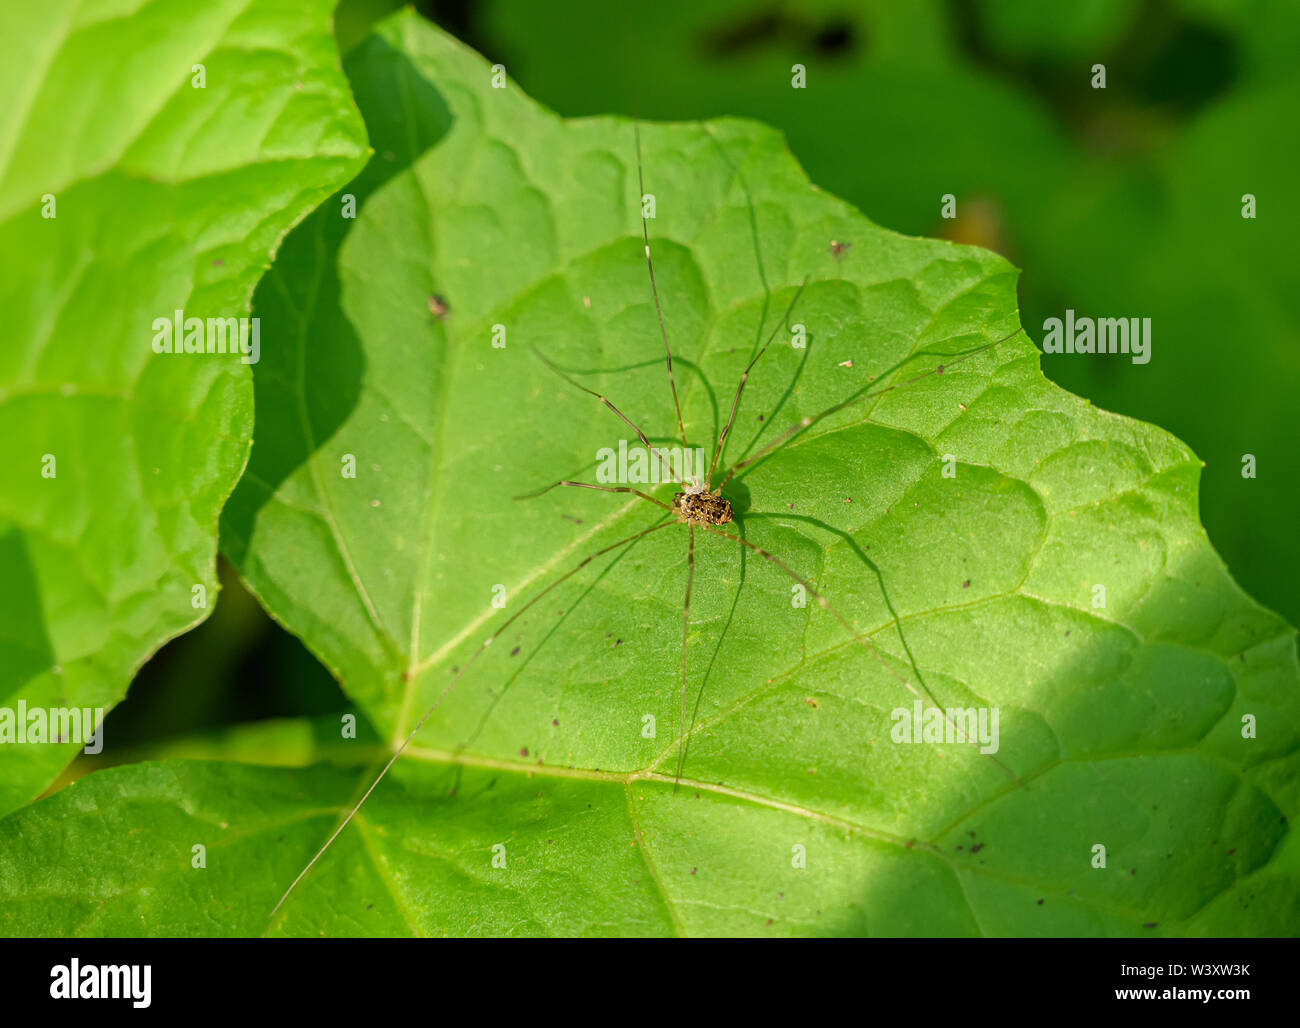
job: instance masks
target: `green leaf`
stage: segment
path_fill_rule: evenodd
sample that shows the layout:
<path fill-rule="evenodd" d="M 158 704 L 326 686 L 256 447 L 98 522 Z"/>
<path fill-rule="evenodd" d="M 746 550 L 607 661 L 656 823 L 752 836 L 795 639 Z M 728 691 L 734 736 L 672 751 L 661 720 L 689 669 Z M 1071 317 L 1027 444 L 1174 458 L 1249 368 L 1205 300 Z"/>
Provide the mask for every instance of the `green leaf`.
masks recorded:
<path fill-rule="evenodd" d="M 1093 316 L 1151 316 L 1155 335 L 1151 364 L 1064 354 L 1044 362 L 1051 379 L 1107 409 L 1159 424 L 1190 443 L 1205 465 L 1200 486 L 1200 517 L 1236 579 L 1253 596 L 1294 623 L 1300 622 L 1300 575 L 1276 573 L 1279 567 L 1300 567 L 1300 535 L 1292 527 L 1300 496 L 1288 413 L 1300 384 L 1293 298 L 1299 291 L 1290 187 L 1296 170 L 1291 137 L 1274 129 L 1300 104 L 1300 67 L 1290 57 L 1300 45 L 1300 5 L 1271 3 L 1248 8 L 1231 0 L 1180 0 L 1152 12 L 1107 0 L 1057 4 L 1002 0 L 962 6 L 935 0 L 873 5 L 807 0 L 757 12 L 748 4 L 620 4 L 581 0 L 550 6 L 523 0 L 486 0 L 469 11 L 466 37 L 486 53 L 507 55 L 511 73 L 539 100 L 569 116 L 616 112 L 669 121 L 747 114 L 784 131 L 812 180 L 899 232 L 956 237 L 1006 253 L 1030 271 L 1021 285 L 1021 320 L 1033 327 L 1070 309 Z M 792 63 L 807 64 L 807 89 L 789 88 Z M 1090 88 L 1094 62 L 1111 69 L 1107 89 Z M 941 197 L 958 198 L 956 220 L 939 217 Z M 1258 218 L 1240 217 L 1245 192 L 1258 198 Z M 1256 477 L 1241 474 L 1246 453 L 1258 462 Z"/>
<path fill-rule="evenodd" d="M 720 429 L 744 364 L 773 328 L 778 340 L 752 373 L 723 461 L 750 455 L 802 419 L 873 386 L 910 383 L 827 418 L 731 483 L 740 532 L 811 580 L 870 646 L 813 602 L 796 606 L 789 577 L 735 542 L 698 531 L 688 656 L 690 745 L 675 789 L 685 528 L 672 525 L 586 566 L 503 630 L 503 621 L 590 553 L 655 523 L 662 512 L 634 499 L 566 488 L 523 503 L 512 498 L 562 477 L 591 479 L 598 451 L 629 435 L 614 415 L 532 359 L 533 344 L 661 441 L 677 432 L 644 266 L 633 128 L 617 118 L 564 122 L 492 80 L 488 63 L 406 13 L 350 53 L 347 70 L 377 155 L 355 184 L 355 221 L 326 206 L 287 239 L 254 309 L 295 347 L 273 352 L 254 373 L 260 428 L 248 471 L 222 518 L 222 545 L 270 612 L 309 644 L 385 738 L 401 739 L 490 635 L 495 635 L 349 827 L 271 920 L 269 909 L 365 786 L 383 753 L 358 740 L 354 771 L 168 762 L 103 771 L 0 823 L 0 910 L 14 933 L 561 934 L 1293 934 L 1297 924 L 1297 674 L 1293 633 L 1234 586 L 1196 521 L 1197 460 L 1162 430 L 1098 411 L 1042 379 L 1035 349 L 1019 337 L 965 359 L 941 358 L 996 341 L 1016 326 L 1015 269 L 986 251 L 891 234 L 809 184 L 775 132 L 748 121 L 642 127 L 646 190 L 657 197 L 651 242 L 690 443 L 707 447 Z M 893 712 L 914 702 L 903 682 L 923 683 L 946 707 L 997 707 L 1001 729 L 996 760 L 962 744 L 895 744 Z M 80 852 L 102 853 L 102 878 L 88 896 L 70 861 Z M 792 348 L 780 318 L 807 275 L 791 319 L 807 328 L 807 349 Z M 207 846 L 206 869 L 191 868 L 193 845 Z"/>
<path fill-rule="evenodd" d="M 9 101 L 0 112 L 0 255 L 8 338 L 0 357 L 0 622 L 0 706 L 108 708 L 121 698 L 133 673 L 163 642 L 199 622 L 216 601 L 215 549 L 217 517 L 248 456 L 253 396 L 249 371 L 238 357 L 154 354 L 152 322 L 182 308 L 188 317 L 238 317 L 247 314 L 253 288 L 286 231 L 361 165 L 366 144 L 328 33 L 330 4 L 232 0 L 143 5 L 129 13 L 116 4 L 53 2 L 7 5 L 0 17 L 0 85 Z M 69 760 L 78 745 L 0 745 L 0 811 L 8 811 L 37 795 Z M 204 88 L 195 88 L 194 65 L 203 65 Z M 195 586 L 206 588 L 205 607 L 196 607 Z"/>

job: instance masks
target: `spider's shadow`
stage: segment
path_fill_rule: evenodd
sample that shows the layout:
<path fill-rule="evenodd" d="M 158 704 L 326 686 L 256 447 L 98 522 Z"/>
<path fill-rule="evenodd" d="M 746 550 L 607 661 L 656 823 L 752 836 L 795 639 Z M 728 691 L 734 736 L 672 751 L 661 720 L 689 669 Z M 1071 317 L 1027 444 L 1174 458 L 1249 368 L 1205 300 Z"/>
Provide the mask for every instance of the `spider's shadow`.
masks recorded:
<path fill-rule="evenodd" d="M 882 571 L 848 531 L 833 526 L 815 517 L 790 513 L 752 513 L 749 518 L 775 521 L 786 520 L 800 521 L 814 526 L 841 539 L 875 578 L 884 604 L 888 611 L 901 645 L 907 656 L 908 662 L 923 689 L 933 695 L 918 666 L 903 629 L 901 618 L 889 594 Z"/>
<path fill-rule="evenodd" d="M 500 690 L 494 693 L 473 731 L 457 747 L 456 752 L 461 753 L 473 746 L 506 693 L 537 655 L 551 640 L 576 609 L 596 588 L 600 583 L 643 539 L 637 539 L 614 554 L 612 558 L 585 587 L 572 603 L 566 606 L 557 619 L 535 645 L 531 646 L 525 657 L 504 682 Z M 663 522 L 668 515 L 663 515 L 655 524 Z"/>

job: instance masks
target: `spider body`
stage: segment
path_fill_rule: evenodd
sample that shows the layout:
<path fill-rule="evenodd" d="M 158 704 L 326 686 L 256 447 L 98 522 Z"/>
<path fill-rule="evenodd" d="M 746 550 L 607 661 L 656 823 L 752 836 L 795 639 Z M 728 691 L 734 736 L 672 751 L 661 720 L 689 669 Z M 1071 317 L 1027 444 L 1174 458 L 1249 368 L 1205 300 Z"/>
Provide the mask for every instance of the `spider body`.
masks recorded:
<path fill-rule="evenodd" d="M 716 490 L 712 492 L 679 492 L 674 495 L 673 506 L 679 523 L 716 526 L 730 523 L 733 519 L 731 503 Z"/>

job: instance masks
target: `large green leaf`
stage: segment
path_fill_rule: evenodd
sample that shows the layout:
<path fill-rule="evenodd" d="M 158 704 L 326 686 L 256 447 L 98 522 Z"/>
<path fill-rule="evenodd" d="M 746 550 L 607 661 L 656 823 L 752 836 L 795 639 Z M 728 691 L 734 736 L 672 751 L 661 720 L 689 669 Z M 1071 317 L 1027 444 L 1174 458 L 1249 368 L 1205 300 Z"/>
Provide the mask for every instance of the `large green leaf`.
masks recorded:
<path fill-rule="evenodd" d="M 466 14 L 465 38 L 506 63 L 525 90 L 563 114 L 622 113 L 670 121 L 747 114 L 783 130 L 814 181 L 903 233 L 949 234 L 999 250 L 1028 269 L 1021 291 L 1022 319 L 1031 328 L 1069 308 L 1094 316 L 1151 316 L 1155 335 L 1152 363 L 1135 368 L 1123 358 L 1049 357 L 1044 368 L 1054 380 L 1105 408 L 1155 422 L 1189 442 L 1206 465 L 1201 482 L 1201 519 L 1239 582 L 1254 596 L 1295 623 L 1300 620 L 1300 576 L 1276 570 L 1300 565 L 1300 539 L 1291 516 L 1300 502 L 1288 413 L 1300 383 L 1300 281 L 1292 243 L 1300 219 L 1290 186 L 1296 170 L 1291 136 L 1277 130 L 1300 104 L 1300 66 L 1288 58 L 1300 44 L 1300 5 L 1183 0 L 1154 7 L 1104 0 L 1051 5 L 1035 0 L 914 0 L 905 4 L 844 4 L 838 0 L 793 0 L 758 10 L 747 0 L 712 3 L 618 4 L 587 0 L 547 6 L 527 0 L 484 0 Z M 807 65 L 807 89 L 789 88 L 792 63 Z M 1259 200 L 1258 218 L 1241 218 L 1241 197 L 1248 192 Z M 1090 87 L 1094 62 L 1110 69 L 1107 89 Z M 957 198 L 957 220 L 940 218 L 941 196 Z M 1242 477 L 1244 454 L 1256 457 L 1257 476 Z"/>
<path fill-rule="evenodd" d="M 0 253 L 7 337 L 0 356 L 0 592 L 0 705 L 108 707 L 121 698 L 133 673 L 160 644 L 201 620 L 215 601 L 216 519 L 248 456 L 253 393 L 248 368 L 235 356 L 158 355 L 152 351 L 153 320 L 181 309 L 194 318 L 246 315 L 254 286 L 284 234 L 319 200 L 358 169 L 365 153 L 364 135 L 329 35 L 329 3 L 228 0 L 146 4 L 51 2 L 8 5 L 0 17 Z M 0 812 L 38 795 L 78 747 L 29 743 L 0 746 Z M 203 65 L 204 87 L 195 88 L 194 65 Z M 197 584 L 206 588 L 206 606 L 195 606 Z M 53 456 L 54 477 L 44 477 L 45 455 Z"/>
<path fill-rule="evenodd" d="M 383 753 L 358 740 L 353 768 L 274 769 L 176 761 L 101 771 L 0 824 L 0 907 L 12 932 L 555 934 L 1290 934 L 1300 922 L 1293 818 L 1300 722 L 1293 634 L 1235 587 L 1196 522 L 1197 460 L 1162 430 L 1098 411 L 1041 378 L 1035 349 L 1019 337 L 824 420 L 736 480 L 739 531 L 810 579 L 876 648 L 864 646 L 813 601 L 800 608 L 782 571 L 729 540 L 698 534 L 688 657 L 692 732 L 680 788 L 674 788 L 685 528 L 669 526 L 563 582 L 484 650 L 357 818 L 271 921 L 269 908 L 362 789 Z M 261 424 L 248 471 L 223 517 L 223 547 L 273 615 L 305 639 L 385 737 L 400 738 L 503 620 L 588 554 L 655 522 L 661 512 L 627 497 L 564 489 L 524 503 L 511 498 L 561 477 L 590 477 L 598 450 L 628 433 L 602 405 L 550 374 L 527 351 L 534 344 L 662 440 L 676 431 L 642 256 L 633 128 L 619 119 L 564 122 L 492 80 L 488 63 L 408 14 L 353 50 L 347 68 L 377 155 L 355 185 L 356 219 L 327 204 L 287 240 L 254 309 L 296 346 L 270 354 L 254 375 Z M 808 328 L 808 348 L 791 348 L 783 330 L 750 379 L 725 459 L 736 461 L 799 420 L 859 391 L 933 371 L 941 357 L 996 340 L 1016 325 L 1015 270 L 990 252 L 891 234 L 809 184 L 775 132 L 745 121 L 642 128 L 658 280 L 691 444 L 714 439 L 743 365 L 808 275 L 792 319 Z M 995 760 L 963 745 L 895 745 L 890 712 L 911 706 L 917 675 L 945 705 L 998 707 L 1001 745 Z M 105 878 L 88 897 L 72 872 L 73 853 L 98 853 Z M 46 872 L 33 865 L 58 842 L 64 855 Z M 193 845 L 208 847 L 207 868 L 191 868 Z"/>

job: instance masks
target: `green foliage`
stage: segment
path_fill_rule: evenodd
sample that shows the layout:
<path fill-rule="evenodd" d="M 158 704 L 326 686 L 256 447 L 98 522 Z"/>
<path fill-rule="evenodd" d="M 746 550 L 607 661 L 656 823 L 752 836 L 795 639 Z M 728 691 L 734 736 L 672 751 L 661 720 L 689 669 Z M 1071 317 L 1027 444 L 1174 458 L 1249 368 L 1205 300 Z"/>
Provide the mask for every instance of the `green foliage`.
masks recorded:
<path fill-rule="evenodd" d="M 587 555 L 658 522 L 664 512 L 633 498 L 565 488 L 525 502 L 513 498 L 563 477 L 591 479 L 598 452 L 629 433 L 605 407 L 541 367 L 530 346 L 609 399 L 659 443 L 677 431 L 644 266 L 633 126 L 619 117 L 564 121 L 509 87 L 492 89 L 489 63 L 408 12 L 353 49 L 344 65 L 376 155 L 352 185 L 355 220 L 332 198 L 288 237 L 253 300 L 270 345 L 253 375 L 259 429 L 248 467 L 221 518 L 221 546 L 272 616 L 305 641 L 384 740 L 401 738 L 496 633 L 357 817 L 272 921 L 268 912 L 385 757 L 373 737 L 324 745 L 327 722 L 270 726 L 256 745 L 294 768 L 235 764 L 250 748 L 239 736 L 178 746 L 166 761 L 103 770 L 0 822 L 0 922 L 8 934 L 269 934 L 1284 935 L 1300 925 L 1300 854 L 1288 827 L 1299 806 L 1300 699 L 1293 632 L 1235 586 L 1197 522 L 1198 461 L 1165 431 L 1098 410 L 1046 381 L 1023 335 L 962 360 L 1017 327 L 1016 270 L 990 251 L 890 233 L 809 182 L 775 131 L 746 120 L 642 127 L 646 192 L 655 194 L 652 247 L 690 445 L 712 447 L 745 363 L 775 328 L 777 340 L 751 375 L 722 463 L 752 455 L 791 425 L 857 393 L 912 380 L 824 420 L 735 479 L 736 531 L 816 584 L 868 644 L 812 601 L 798 606 L 788 576 L 732 541 L 698 531 L 688 655 L 690 740 L 680 787 L 675 787 L 686 528 L 673 524 L 586 566 L 502 631 L 502 622 Z M 921 685 L 944 706 L 998 708 L 997 759 L 961 744 L 895 745 L 893 710 L 913 707 L 904 679 Z M 808 347 L 792 347 L 781 316 L 807 277 L 790 321 L 806 326 Z"/>
<path fill-rule="evenodd" d="M 471 10 L 470 36 L 537 98 L 568 117 L 615 112 L 664 121 L 748 115 L 784 131 L 813 181 L 899 232 L 953 236 L 993 248 L 1027 269 L 1021 292 L 1024 323 L 1033 330 L 1069 307 L 1090 316 L 1151 316 L 1154 336 L 1152 363 L 1135 369 L 1125 359 L 1048 358 L 1044 368 L 1054 380 L 1102 407 L 1161 425 L 1189 443 L 1203 462 L 1202 519 L 1235 575 L 1251 594 L 1295 623 L 1300 615 L 1300 539 L 1293 521 L 1300 498 L 1289 412 L 1300 385 L 1299 278 L 1293 253 L 1297 224 L 1294 141 L 1285 127 L 1300 103 L 1300 66 L 1289 57 L 1300 44 L 1300 4 L 1199 0 L 1157 5 L 1091 0 L 1049 5 L 1036 0 L 937 1 L 846 5 L 835 0 L 795 0 L 771 8 L 741 0 L 716 4 L 610 4 L 597 0 L 543 6 L 528 0 L 491 0 Z M 940 196 L 958 197 L 957 222 L 939 217 Z M 807 89 L 790 89 L 790 67 L 806 64 Z M 1090 88 L 1093 63 L 1108 67 L 1107 88 Z M 1255 220 L 1240 217 L 1245 193 L 1259 201 Z M 1242 478 L 1243 454 L 1257 458 L 1258 478 Z"/>
<path fill-rule="evenodd" d="M 0 116 L 0 248 L 7 329 L 0 364 L 0 589 L 0 698 L 4 705 L 112 707 L 144 660 L 164 641 L 201 621 L 216 599 L 216 519 L 246 460 L 252 429 L 250 371 L 234 357 L 158 357 L 151 351 L 152 321 L 180 309 L 199 318 L 246 315 L 252 290 L 284 233 L 362 163 L 364 139 L 328 36 L 328 3 L 225 2 L 156 4 L 127 16 L 110 5 L 61 2 L 7 5 L 0 19 L 0 78 L 7 101 Z M 0 746 L 0 813 L 29 801 L 45 787 L 78 747 L 74 744 Z M 207 589 L 206 609 L 191 605 L 196 584 Z M 191 86 L 195 64 L 205 67 L 206 88 Z M 49 453 L 56 478 L 42 476 Z"/>

